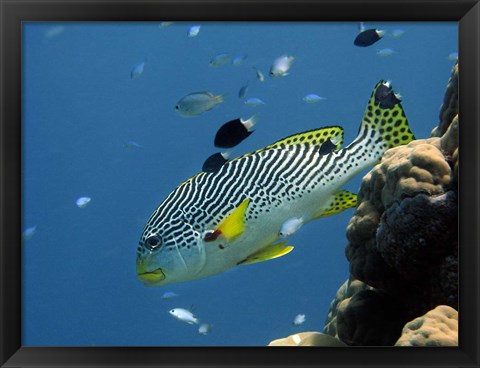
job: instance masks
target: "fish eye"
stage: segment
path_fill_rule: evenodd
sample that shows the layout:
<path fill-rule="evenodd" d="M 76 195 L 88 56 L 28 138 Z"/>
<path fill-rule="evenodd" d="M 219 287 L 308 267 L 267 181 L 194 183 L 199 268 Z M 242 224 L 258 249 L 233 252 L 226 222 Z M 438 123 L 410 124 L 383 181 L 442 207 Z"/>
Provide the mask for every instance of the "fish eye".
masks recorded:
<path fill-rule="evenodd" d="M 146 247 L 150 250 L 153 250 L 159 247 L 162 243 L 161 238 L 157 235 L 153 235 L 146 239 L 145 243 Z"/>
<path fill-rule="evenodd" d="M 179 105 L 176 105 L 175 108 L 177 110 L 179 110 Z"/>

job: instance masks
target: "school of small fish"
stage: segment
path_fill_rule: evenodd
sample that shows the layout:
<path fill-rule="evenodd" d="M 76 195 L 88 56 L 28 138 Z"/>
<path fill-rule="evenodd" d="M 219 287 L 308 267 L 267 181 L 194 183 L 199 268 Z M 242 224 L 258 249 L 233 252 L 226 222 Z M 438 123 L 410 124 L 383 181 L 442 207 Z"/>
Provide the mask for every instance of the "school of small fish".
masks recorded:
<path fill-rule="evenodd" d="M 231 150 L 252 134 L 258 118 L 256 114 L 246 119 L 236 118 L 225 123 L 218 128 L 214 141 L 214 147 L 228 150 L 215 153 L 208 157 L 203 164 L 202 172 L 215 173 L 229 160 Z M 175 104 L 173 110 L 179 117 L 188 118 L 198 116 L 213 110 L 225 102 L 225 94 L 206 90 L 204 91 L 185 93 Z M 254 80 L 261 83 L 266 81 L 265 75 L 258 65 L 258 61 L 252 60 L 246 53 L 220 50 L 208 60 L 208 66 L 215 69 L 232 67 L 239 68 L 246 64 Z M 386 34 L 392 39 L 397 39 L 405 35 L 405 30 L 397 29 L 386 31 L 373 28 L 366 28 L 362 21 L 358 26 L 358 33 L 355 38 L 353 44 L 359 47 L 366 48 L 382 40 Z M 201 335 L 208 335 L 213 330 L 213 324 L 201 322 L 194 313 L 193 308 L 174 307 L 168 310 L 171 317 L 183 323 L 198 326 L 197 332 Z M 288 76 L 296 68 L 297 56 L 286 53 L 271 59 L 270 68 L 267 75 L 271 80 Z M 248 95 L 250 89 L 254 89 L 253 82 L 247 79 L 244 84 L 238 87 L 237 97 L 247 106 L 254 107 L 265 105 L 263 98 Z M 303 217 L 292 217 L 283 222 L 278 233 L 278 238 L 286 238 L 296 233 L 308 220 Z M 264 253 L 255 258 L 245 260 L 245 264 L 252 263 L 279 256 L 288 253 L 293 247 L 285 247 L 284 243 L 278 243 L 279 247 L 270 249 L 271 254 Z M 330 154 L 338 149 L 339 139 L 331 136 L 317 149 L 320 155 Z M 130 70 L 130 79 L 137 79 L 145 73 L 146 58 L 142 60 L 140 54 Z M 328 99 L 315 93 L 307 93 L 300 99 L 306 104 L 317 104 Z M 65 27 L 60 25 L 48 29 L 44 34 L 45 38 L 51 38 L 59 36 L 64 32 Z M 37 225 L 23 229 L 22 234 L 22 240 L 26 241 L 32 239 L 37 230 Z M 139 150 L 145 146 L 132 140 L 124 140 L 123 148 L 130 150 Z M 189 27 L 186 33 L 188 38 L 198 37 L 202 26 L 197 24 Z M 76 207 L 83 209 L 91 202 L 92 198 L 87 196 L 82 196 L 75 200 Z M 382 57 L 392 56 L 398 52 L 389 47 L 377 49 L 376 54 Z M 175 292 L 169 291 L 163 293 L 160 298 L 167 302 L 180 297 Z M 159 279 L 161 275 L 151 273 L 141 277 L 143 282 L 148 285 L 152 281 Z M 299 314 L 294 317 L 292 324 L 296 326 L 303 324 L 306 320 L 305 314 Z M 163 29 L 177 26 L 176 22 L 165 21 L 159 23 L 158 28 Z M 453 52 L 446 56 L 448 60 L 457 61 L 459 53 Z M 216 241 L 215 235 L 207 232 L 204 236 L 205 241 Z M 149 246 L 155 247 L 155 238 Z M 149 64 L 147 72 L 154 67 Z M 269 70 L 263 65 L 264 70 Z"/>

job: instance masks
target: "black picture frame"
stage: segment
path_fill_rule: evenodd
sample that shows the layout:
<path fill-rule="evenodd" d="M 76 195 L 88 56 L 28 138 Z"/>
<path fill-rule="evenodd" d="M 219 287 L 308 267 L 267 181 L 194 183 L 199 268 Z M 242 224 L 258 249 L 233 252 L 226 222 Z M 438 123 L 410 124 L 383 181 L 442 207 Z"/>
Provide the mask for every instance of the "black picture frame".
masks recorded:
<path fill-rule="evenodd" d="M 223 366 L 248 367 L 280 366 L 391 367 L 479 367 L 479 331 L 479 215 L 479 153 L 480 141 L 479 130 L 480 116 L 479 107 L 480 3 L 472 0 L 375 1 L 333 0 L 326 1 L 208 0 L 144 0 L 110 1 L 0 0 L 1 24 L 1 54 L 0 209 L 0 288 L 1 292 L 0 317 L 0 363 L 2 367 L 118 367 L 122 366 L 141 367 L 200 367 Z M 150 348 L 130 347 L 68 348 L 21 347 L 21 26 L 23 21 L 155 21 L 166 20 L 254 21 L 459 21 L 459 75 L 461 128 L 460 147 L 460 276 L 459 348 L 297 348 L 227 347 L 217 348 L 167 347 Z"/>

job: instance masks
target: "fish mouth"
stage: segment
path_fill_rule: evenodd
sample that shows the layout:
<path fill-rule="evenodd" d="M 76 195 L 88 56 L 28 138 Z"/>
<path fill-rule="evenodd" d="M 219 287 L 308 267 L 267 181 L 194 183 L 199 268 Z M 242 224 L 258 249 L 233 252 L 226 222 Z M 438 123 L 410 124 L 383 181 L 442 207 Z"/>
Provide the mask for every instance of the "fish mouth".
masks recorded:
<path fill-rule="evenodd" d="M 152 286 L 166 279 L 166 277 L 161 268 L 159 268 L 152 271 L 145 272 L 141 273 L 137 273 L 137 277 L 146 285 L 148 286 Z"/>

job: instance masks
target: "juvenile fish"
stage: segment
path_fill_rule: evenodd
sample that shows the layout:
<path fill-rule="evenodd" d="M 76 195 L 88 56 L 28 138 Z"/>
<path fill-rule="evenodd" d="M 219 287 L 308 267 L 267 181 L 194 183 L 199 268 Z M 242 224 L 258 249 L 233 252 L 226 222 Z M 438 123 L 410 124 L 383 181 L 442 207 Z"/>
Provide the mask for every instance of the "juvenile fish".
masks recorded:
<path fill-rule="evenodd" d="M 165 28 L 169 27 L 174 24 L 174 22 L 168 21 L 163 21 L 165 22 L 161 22 L 159 25 L 160 28 Z"/>
<path fill-rule="evenodd" d="M 189 28 L 187 35 L 191 38 L 195 37 L 199 34 L 201 26 L 199 25 L 194 25 Z"/>
<path fill-rule="evenodd" d="M 214 142 L 214 146 L 221 148 L 231 148 L 237 145 L 251 134 L 253 133 L 252 129 L 256 122 L 256 115 L 254 115 L 247 120 L 239 119 L 235 119 L 228 122 L 222 125 L 218 130 L 215 137 Z"/>
<path fill-rule="evenodd" d="M 304 223 L 303 218 L 298 218 L 294 217 L 289 219 L 283 223 L 279 232 L 279 237 L 284 238 L 292 235 L 297 231 L 298 231 L 303 224 Z"/>
<path fill-rule="evenodd" d="M 249 106 L 256 106 L 263 105 L 266 103 L 259 98 L 255 97 L 249 97 L 244 103 Z"/>
<path fill-rule="evenodd" d="M 219 170 L 228 160 L 230 153 L 229 151 L 225 152 L 218 152 L 208 157 L 205 161 L 202 167 L 202 171 L 204 172 L 208 172 L 213 173 Z"/>
<path fill-rule="evenodd" d="M 140 149 L 143 148 L 143 145 L 141 145 L 134 141 L 129 141 L 124 144 L 124 148 L 132 150 L 136 149 Z"/>
<path fill-rule="evenodd" d="M 46 38 L 50 38 L 58 36 L 64 32 L 65 28 L 64 26 L 58 25 L 60 26 L 55 26 L 50 28 L 45 32 L 45 36 Z"/>
<path fill-rule="evenodd" d="M 229 53 L 221 53 L 216 55 L 210 60 L 209 65 L 212 67 L 220 67 L 228 63 L 231 57 Z"/>
<path fill-rule="evenodd" d="M 189 324 L 198 324 L 199 322 L 198 318 L 195 317 L 191 311 L 186 309 L 180 308 L 174 308 L 169 311 L 170 315 L 171 315 L 178 320 Z"/>
<path fill-rule="evenodd" d="M 90 197 L 81 197 L 76 200 L 76 204 L 79 208 L 83 208 L 87 206 L 90 203 L 91 199 Z"/>
<path fill-rule="evenodd" d="M 455 61 L 459 60 L 458 59 L 458 54 L 457 52 L 453 52 L 448 55 L 448 60 Z"/>
<path fill-rule="evenodd" d="M 22 232 L 22 240 L 28 240 L 32 238 L 36 231 L 37 226 L 33 226 L 26 229 Z"/>
<path fill-rule="evenodd" d="M 134 79 L 138 77 L 143 73 L 145 65 L 145 62 L 143 61 L 136 65 L 135 65 L 131 72 L 131 79 Z"/>
<path fill-rule="evenodd" d="M 269 73 L 271 77 L 280 77 L 288 75 L 290 73 L 288 73 L 293 64 L 295 60 L 295 57 L 290 55 L 283 55 L 274 60 L 274 61 L 270 69 L 270 73 Z"/>
<path fill-rule="evenodd" d="M 198 333 L 202 335 L 206 335 L 211 332 L 213 326 L 210 324 L 204 323 L 199 326 Z"/>
<path fill-rule="evenodd" d="M 304 96 L 302 100 L 307 103 L 312 104 L 317 103 L 321 101 L 327 99 L 324 97 L 322 97 L 316 94 L 306 94 L 308 95 Z"/>
<path fill-rule="evenodd" d="M 258 69 L 255 67 L 252 68 L 256 71 L 256 75 L 257 79 L 261 82 L 264 82 L 265 78 L 263 73 Z"/>
<path fill-rule="evenodd" d="M 297 326 L 302 324 L 306 321 L 306 317 L 305 314 L 298 314 L 294 319 L 292 324 Z"/>
<path fill-rule="evenodd" d="M 356 37 L 354 41 L 354 45 L 361 47 L 366 47 L 371 45 L 378 41 L 385 35 L 385 31 L 374 29 L 368 29 L 359 33 Z"/>
<path fill-rule="evenodd" d="M 384 57 L 394 55 L 392 54 L 398 53 L 394 50 L 389 48 L 385 48 L 377 51 L 377 55 Z"/>
<path fill-rule="evenodd" d="M 247 59 L 248 55 L 244 54 L 240 55 L 238 55 L 233 58 L 232 61 L 232 65 L 237 67 L 241 65 Z"/>
<path fill-rule="evenodd" d="M 173 298 L 178 297 L 178 294 L 177 294 L 173 292 L 164 292 L 166 293 L 162 294 L 161 298 L 164 299 L 169 299 Z"/>
<path fill-rule="evenodd" d="M 180 116 L 185 117 L 190 117 L 194 116 L 199 115 L 207 111 L 211 110 L 224 101 L 223 95 L 215 95 L 210 92 L 203 91 L 201 92 L 194 92 L 187 95 L 183 97 L 179 100 L 175 106 L 175 110 Z"/>
<path fill-rule="evenodd" d="M 390 32 L 390 36 L 396 38 L 398 38 L 402 36 L 405 32 L 405 30 L 401 29 L 395 29 Z"/>
<path fill-rule="evenodd" d="M 248 81 L 246 84 L 241 87 L 238 93 L 238 97 L 241 99 L 243 99 L 245 97 L 248 90 Z"/>

